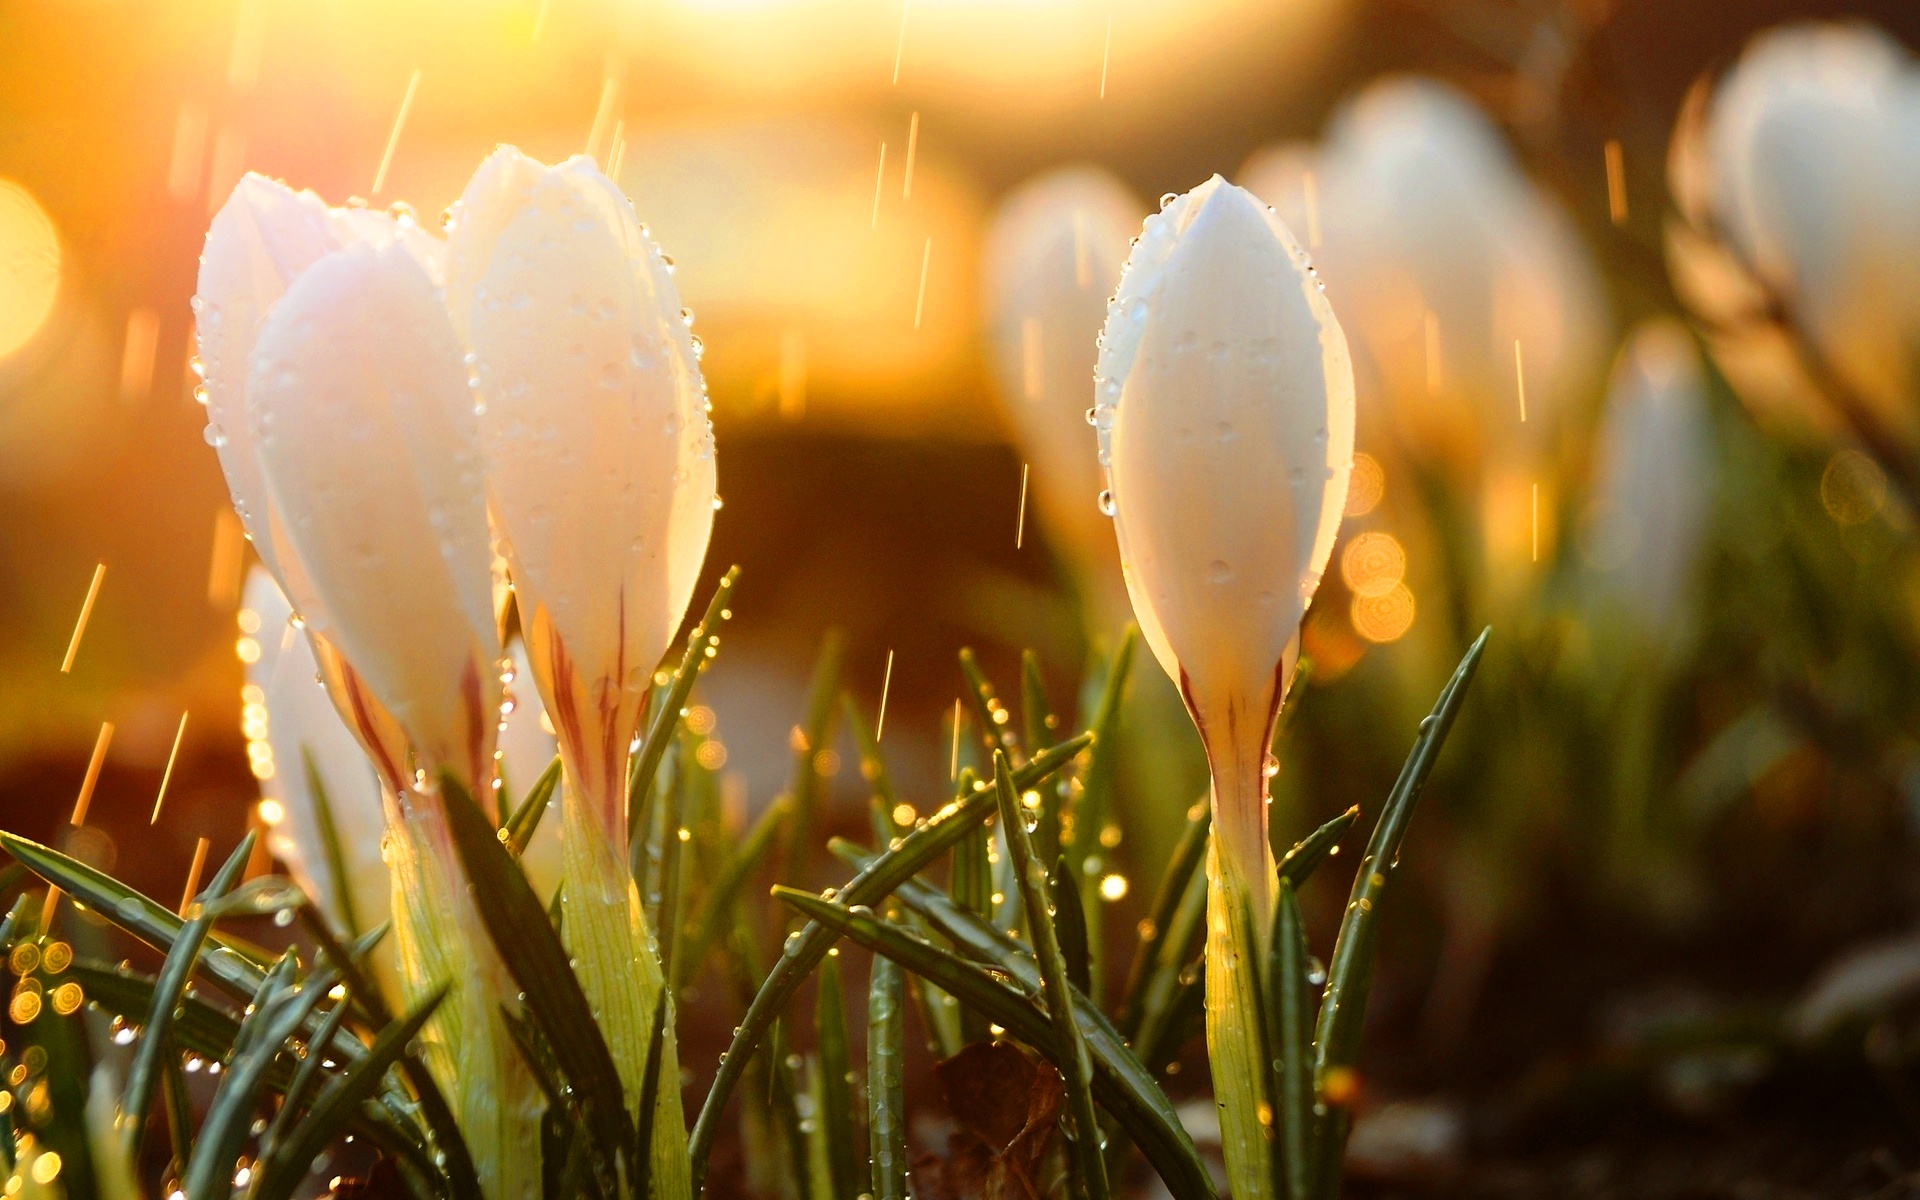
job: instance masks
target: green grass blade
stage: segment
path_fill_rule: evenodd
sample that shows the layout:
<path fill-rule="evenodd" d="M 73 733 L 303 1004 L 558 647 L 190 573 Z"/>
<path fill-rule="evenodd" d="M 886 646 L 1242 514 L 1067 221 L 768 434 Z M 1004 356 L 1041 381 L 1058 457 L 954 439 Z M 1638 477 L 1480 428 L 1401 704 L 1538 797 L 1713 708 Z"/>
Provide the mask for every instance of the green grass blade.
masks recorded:
<path fill-rule="evenodd" d="M 1087 922 L 1081 904 L 1079 882 L 1074 876 L 1069 862 L 1062 856 L 1057 858 L 1048 880 L 1048 893 L 1053 900 L 1055 911 L 1053 922 L 1069 981 L 1083 993 L 1091 993 L 1090 967 Z"/>
<path fill-rule="evenodd" d="M 355 905 L 350 874 L 325 784 L 308 748 L 303 744 L 301 748 L 302 764 L 321 841 L 328 877 L 340 919 L 350 938 L 357 938 L 364 929 Z"/>
<path fill-rule="evenodd" d="M 871 968 L 868 1013 L 868 1116 L 870 1185 L 874 1200 L 907 1200 L 907 1148 L 904 1091 L 904 992 L 901 968 L 890 959 L 876 955 Z"/>
<path fill-rule="evenodd" d="M 187 1200 L 230 1200 L 236 1161 L 244 1146 L 271 1068 L 325 993 L 325 989 L 312 984 L 302 987 L 295 977 L 292 953 L 267 974 L 250 1007 L 250 1015 L 241 1023 L 232 1059 L 210 1104 L 182 1183 Z"/>
<path fill-rule="evenodd" d="M 1327 858 L 1333 854 L 1338 844 L 1360 815 L 1360 808 L 1356 805 L 1326 822 L 1294 846 L 1283 856 L 1278 865 L 1278 877 L 1288 882 L 1297 890 Z"/>
<path fill-rule="evenodd" d="M 999 698 L 992 682 L 985 674 L 971 648 L 962 648 L 959 653 L 960 665 L 968 686 L 967 698 L 980 724 L 983 743 L 989 753 L 1006 753 L 1011 760 L 1021 756 L 1019 741 L 1011 726 L 1011 714 Z"/>
<path fill-rule="evenodd" d="M 764 810 L 743 839 L 738 851 L 728 860 L 702 900 L 697 917 L 691 924 L 692 931 L 683 949 L 675 955 L 673 980 L 675 992 L 692 981 L 722 931 L 731 927 L 736 905 L 743 888 L 765 861 L 776 842 L 792 804 L 790 799 L 781 798 Z"/>
<path fill-rule="evenodd" d="M 851 1086 L 851 1064 L 842 979 L 836 955 L 826 956 L 817 972 L 815 1010 L 816 1042 L 819 1067 L 819 1104 L 816 1118 L 824 1135 L 832 1184 L 828 1196 L 852 1196 L 864 1190 L 856 1155 L 856 1137 Z"/>
<path fill-rule="evenodd" d="M 191 1158 L 194 1136 L 192 1103 L 180 1058 L 177 1052 L 165 1056 L 162 1066 L 162 1094 L 168 1121 L 172 1157 L 168 1173 L 169 1177 L 176 1177 Z M 11 1145 L 13 1140 L 9 1137 L 6 1144 Z"/>
<path fill-rule="evenodd" d="M 68 895 L 109 922 L 164 954 L 170 950 L 187 922 L 169 908 L 62 852 L 10 833 L 0 832 L 0 847 L 42 879 L 63 889 Z M 238 943 L 215 931 L 206 936 L 215 949 L 203 954 L 200 968 L 207 978 L 232 998 L 245 1004 L 265 977 L 265 968 Z"/>
<path fill-rule="evenodd" d="M 1313 1002 L 1308 978 L 1309 962 L 1307 942 L 1295 893 L 1290 883 L 1283 881 L 1279 885 L 1267 973 L 1268 1045 L 1274 1061 L 1272 1088 L 1278 1132 L 1274 1194 L 1287 1200 L 1310 1200 L 1311 1148 L 1317 1119 L 1314 1109 L 1312 1047 Z"/>
<path fill-rule="evenodd" d="M 610 1165 L 635 1146 L 614 1061 L 570 964 L 570 959 L 532 887 L 471 796 L 450 774 L 442 773 L 442 801 L 452 839 L 470 881 L 473 901 L 505 966 L 524 994 L 525 1009 L 552 1047 L 565 1075 L 594 1114 L 593 1131 L 604 1161 Z"/>
<path fill-rule="evenodd" d="M 720 624 L 731 617 L 730 600 L 741 569 L 736 564 L 721 577 L 699 623 L 690 632 L 683 658 L 665 691 L 664 701 L 658 704 L 638 754 L 634 758 L 629 777 L 628 842 L 640 836 L 638 823 L 659 766 L 699 674 L 717 653 Z"/>
<path fill-rule="evenodd" d="M 1115 649 L 1090 726 L 1096 738 L 1080 777 L 1081 785 L 1072 805 L 1072 840 L 1065 849 L 1075 877 L 1080 879 L 1082 907 L 1088 926 L 1089 974 L 1093 995 L 1104 995 L 1104 965 L 1102 917 L 1097 889 L 1104 865 L 1089 860 L 1105 858 L 1100 839 L 1113 807 L 1117 786 L 1119 738 L 1123 702 L 1138 639 L 1137 630 L 1130 625 Z"/>
<path fill-rule="evenodd" d="M 1052 745 L 1058 721 L 1047 693 L 1037 654 L 1030 648 L 1022 653 L 1022 706 L 1023 730 L 1029 753 L 1039 753 Z M 1034 853 L 1044 862 L 1054 862 L 1061 854 L 1061 807 L 1064 801 L 1065 788 L 1058 784 L 1040 790 L 1042 801 L 1037 814 L 1038 820 L 1033 836 Z"/>
<path fill-rule="evenodd" d="M 721 1113 L 763 1037 L 835 939 L 827 930 L 816 926 L 798 931 L 755 994 L 732 1040 L 690 1135 L 689 1149 L 696 1183 L 703 1177 L 707 1158 L 717 1134 Z M 837 893 L 849 905 L 875 903 L 935 860 L 991 812 L 995 802 L 990 791 L 977 791 L 957 797 L 901 839 L 899 846 L 880 856 L 871 868 L 856 875 Z M 1016 787 L 1034 787 L 1062 768 L 1090 743 L 1091 734 L 1081 734 L 1042 754 L 1015 774 Z"/>
<path fill-rule="evenodd" d="M 255 833 L 249 832 L 188 909 L 197 915 L 186 921 L 163 962 L 155 987 L 152 1003 L 142 1027 L 142 1036 L 131 1063 L 121 1101 L 120 1133 L 122 1144 L 130 1159 L 137 1159 L 149 1115 L 154 1090 L 159 1080 L 161 1059 L 169 1048 L 168 1028 L 185 989 L 192 976 L 213 923 L 212 915 L 203 911 L 228 894 L 244 868 L 255 841 Z"/>
<path fill-rule="evenodd" d="M 261 1140 L 263 1159 L 286 1138 L 297 1122 L 299 1113 L 305 1108 L 312 1090 L 319 1082 L 323 1064 L 329 1060 L 324 1051 L 312 1051 L 302 1057 L 292 1079 L 282 1093 L 280 1106 Z M 329 1009 L 321 1024 L 320 1046 L 329 1043 L 355 1006 L 344 996 Z"/>
<path fill-rule="evenodd" d="M 406 1049 L 400 1060 L 401 1071 L 414 1091 L 420 1114 L 432 1136 L 450 1188 L 456 1198 L 476 1197 L 480 1193 L 477 1169 L 448 1102 L 420 1056 Z M 363 966 L 364 958 L 389 930 L 390 922 L 362 936 L 351 946 L 343 945 L 318 910 L 309 904 L 299 910 L 302 921 L 323 955 L 346 982 L 349 1001 L 364 1015 L 370 1028 L 379 1029 L 392 1024 L 392 1016 Z M 346 1039 L 358 1051 L 358 1040 Z"/>
<path fill-rule="evenodd" d="M 636 1145 L 644 1148 L 653 1146 L 653 1123 L 656 1116 L 664 1055 L 664 1039 L 667 1026 L 667 991 L 663 988 L 656 1002 L 652 1020 L 647 1058 L 643 1071 Z M 650 1193 L 652 1159 L 649 1153 L 636 1154 L 633 1165 L 632 1190 L 636 1197 L 647 1197 Z"/>
<path fill-rule="evenodd" d="M 995 785 L 1001 823 L 1011 855 L 1013 871 L 1021 893 L 1034 954 L 1041 972 L 1043 998 L 1055 1038 L 1061 1050 L 1061 1066 L 1073 1128 L 1073 1149 L 1082 1186 L 1089 1200 L 1106 1200 L 1109 1190 L 1100 1129 L 1091 1092 L 1092 1064 L 1069 991 L 1069 968 L 1055 925 L 1056 904 L 1048 888 L 1044 865 L 1033 858 L 1025 822 L 1027 817 L 1012 781 L 1013 766 L 1004 752 L 995 751 Z M 1082 954 L 1085 950 L 1084 923 L 1080 928 Z"/>
<path fill-rule="evenodd" d="M 511 851 L 516 856 L 524 854 L 562 781 L 564 770 L 561 759 L 557 754 L 539 776 L 527 794 L 511 815 L 505 826 Z"/>
<path fill-rule="evenodd" d="M 404 1020 L 390 1025 L 379 1033 L 365 1057 L 330 1080 L 303 1118 L 293 1126 L 284 1142 L 273 1142 L 255 1169 L 256 1185 L 247 1200 L 287 1200 L 310 1172 L 314 1159 L 342 1130 L 352 1113 L 378 1089 L 389 1068 L 396 1063 L 448 991 L 445 984 L 425 998 Z"/>
<path fill-rule="evenodd" d="M 1189 808 L 1187 823 L 1162 874 L 1141 933 L 1123 993 L 1119 1025 L 1131 1035 L 1139 1030 L 1147 985 L 1152 977 L 1162 943 L 1169 934 L 1179 906 L 1204 858 L 1211 821 L 1211 806 L 1204 799 Z"/>
<path fill-rule="evenodd" d="M 1323 1096 L 1331 1072 L 1351 1069 L 1356 1060 L 1373 971 L 1378 930 L 1378 910 L 1415 805 L 1459 711 L 1491 632 L 1487 629 L 1476 639 L 1443 689 L 1431 714 L 1422 720 L 1416 741 L 1388 798 L 1360 864 L 1335 945 L 1315 1034 L 1315 1087 Z M 1314 1182 L 1319 1195 L 1337 1188 L 1352 1113 L 1346 1107 L 1329 1102 L 1314 1155 Z"/>
<path fill-rule="evenodd" d="M 692 774 L 699 769 L 694 758 L 693 736 L 682 729 L 676 770 L 663 798 L 660 826 L 660 850 L 658 872 L 649 876 L 654 887 L 645 910 L 653 918 L 662 976 L 671 980 L 679 927 L 683 920 L 680 911 L 682 888 L 681 864 L 684 845 L 680 835 L 685 826 L 686 797 L 692 784 Z"/>
<path fill-rule="evenodd" d="M 850 909 L 794 889 L 776 888 L 776 897 L 834 932 L 896 962 L 915 975 L 935 981 L 963 1004 L 979 1008 L 990 1019 L 1058 1065 L 1060 1052 L 1048 1019 L 1038 1004 L 1040 989 L 1037 967 L 1029 956 L 1016 969 L 1000 970 L 964 960 L 872 915 L 868 908 Z M 1094 1096 L 1141 1148 L 1176 1200 L 1211 1200 L 1215 1195 L 1207 1170 L 1170 1103 L 1137 1058 L 1084 997 L 1074 997 L 1094 1066 Z"/>
<path fill-rule="evenodd" d="M 845 644 L 844 636 L 836 629 L 825 636 L 812 676 L 806 712 L 793 743 L 793 772 L 787 794 L 793 799 L 781 862 L 780 877 L 791 881 L 800 877 L 812 847 L 813 829 L 817 823 L 820 800 L 820 776 L 817 764 L 819 753 L 827 747 L 832 731 Z"/>

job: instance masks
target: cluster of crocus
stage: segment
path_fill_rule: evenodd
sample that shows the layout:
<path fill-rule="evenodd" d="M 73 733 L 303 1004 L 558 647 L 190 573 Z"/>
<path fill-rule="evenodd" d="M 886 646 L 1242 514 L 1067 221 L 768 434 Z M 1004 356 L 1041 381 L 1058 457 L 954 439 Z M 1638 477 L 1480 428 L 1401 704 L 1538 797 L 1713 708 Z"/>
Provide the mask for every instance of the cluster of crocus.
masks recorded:
<path fill-rule="evenodd" d="M 626 860 L 628 763 L 655 670 L 686 608 L 711 528 L 716 474 L 698 347 L 664 259 L 617 188 L 584 158 L 548 168 L 504 148 L 485 162 L 456 206 L 444 241 L 401 213 L 337 208 L 255 175 L 242 181 L 209 230 L 196 302 L 209 431 L 251 542 L 297 613 L 335 706 L 373 765 L 382 792 L 398 973 L 410 999 L 451 986 L 425 1033 L 427 1061 L 450 1094 L 489 1197 L 538 1195 L 537 1090 L 506 1031 L 499 1005 L 514 993 L 473 907 L 448 833 L 443 775 L 495 817 L 496 744 L 502 716 L 504 596 L 517 595 L 518 625 L 566 767 L 561 864 L 566 940 L 631 1099 L 639 1097 L 655 1012 L 673 1015 Z M 684 1197 L 689 1187 L 678 1088 L 662 1087 L 651 1126 L 654 1194 Z M 662 1077 L 679 1077 L 671 1033 L 663 1037 Z M 497 543 L 512 591 L 496 584 Z"/>
<path fill-rule="evenodd" d="M 1297 655 L 1300 623 L 1318 585 L 1338 531 L 1352 463 L 1355 415 L 1353 371 L 1345 337 L 1300 243 L 1272 209 L 1217 176 L 1148 217 L 1110 303 L 1096 367 L 1094 420 L 1126 585 L 1146 641 L 1179 688 L 1205 746 L 1213 777 L 1206 969 L 1206 1030 L 1229 1173 L 1236 1197 L 1272 1195 L 1268 1153 L 1272 1119 L 1256 975 L 1273 920 L 1276 872 L 1268 834 L 1267 755 Z"/>

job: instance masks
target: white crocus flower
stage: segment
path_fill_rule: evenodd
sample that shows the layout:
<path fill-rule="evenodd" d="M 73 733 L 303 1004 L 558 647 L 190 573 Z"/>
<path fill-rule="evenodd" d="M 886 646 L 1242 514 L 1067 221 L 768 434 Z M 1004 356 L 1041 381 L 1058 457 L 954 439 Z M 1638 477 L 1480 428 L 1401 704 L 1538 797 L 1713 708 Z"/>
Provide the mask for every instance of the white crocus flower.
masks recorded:
<path fill-rule="evenodd" d="M 1781 370 L 1740 370 L 1761 364 L 1776 301 L 1834 374 L 1871 409 L 1870 415 L 1910 444 L 1920 439 L 1920 412 L 1910 402 L 1920 379 L 1920 112 L 1920 64 L 1892 38 L 1864 25 L 1797 25 L 1767 31 L 1753 40 L 1703 108 L 1683 114 L 1668 166 L 1677 203 L 1689 224 L 1675 223 L 1669 238 L 1688 300 L 1719 325 L 1735 356 L 1736 380 L 1764 404 L 1778 388 Z M 1750 275 L 1765 297 L 1742 305 L 1739 281 L 1725 278 L 1734 268 Z M 1698 239 L 1717 236 L 1733 263 L 1718 263 Z M 1800 378 L 1794 358 L 1774 353 L 1789 380 Z M 1756 331 L 1733 338 L 1728 318 L 1742 318 Z"/>
<path fill-rule="evenodd" d="M 1095 377 L 1096 423 L 1126 584 L 1145 639 L 1180 689 L 1207 750 L 1213 777 L 1214 838 L 1210 860 L 1207 1027 L 1216 1083 L 1223 1106 L 1223 1142 L 1237 1195 L 1265 1196 L 1270 1185 L 1260 1108 L 1266 1103 L 1254 974 L 1273 902 L 1274 865 L 1268 841 L 1265 760 L 1296 653 L 1299 627 L 1331 552 L 1343 508 L 1354 448 L 1354 382 L 1346 340 L 1296 238 L 1269 208 L 1217 176 L 1148 218 L 1109 310 Z"/>
<path fill-rule="evenodd" d="M 482 164 L 454 210 L 448 305 L 468 344 L 485 411 L 483 428 L 492 511 L 506 555 L 536 679 L 557 732 L 568 782 L 563 869 L 568 916 L 563 928 L 587 994 L 599 1011 L 630 1099 L 641 1096 L 655 1003 L 664 986 L 626 859 L 628 768 L 655 672 L 686 612 L 707 547 L 715 503 L 714 445 L 698 351 L 668 263 L 639 223 L 627 198 L 585 157 L 548 167 L 504 146 Z M 653 1121 L 653 1184 L 661 1196 L 683 1196 L 690 1188 L 679 1089 L 663 1086 Z M 663 1078 L 678 1078 L 675 1042 L 664 1038 Z"/>
<path fill-rule="evenodd" d="M 983 255 L 983 315 L 992 376 L 1021 453 L 1031 466 L 1031 499 L 1051 544 L 1070 566 L 1081 595 L 1102 627 L 1116 627 L 1126 617 L 1112 535 L 1094 502 L 1105 483 L 1090 448 L 1094 440 L 1085 421 L 1087 379 L 1095 366 L 1095 342 L 1144 207 L 1122 182 L 1098 167 L 1076 166 L 1050 172 L 1022 185 L 1003 202 L 987 235 Z"/>
<path fill-rule="evenodd" d="M 265 741 L 267 772 L 260 782 L 262 797 L 278 805 L 279 822 L 272 827 L 269 847 L 341 928 L 356 938 L 388 921 L 392 912 L 390 876 L 381 851 L 386 819 L 379 781 L 317 678 L 321 672 L 306 633 L 294 622 L 290 605 L 266 569 L 257 566 L 247 577 L 241 610 L 260 652 L 247 666 L 243 714 L 249 741 Z M 516 689 L 516 702 L 500 733 L 502 776 L 524 791 L 551 762 L 556 751 L 554 737 L 542 728 L 543 708 L 530 685 Z M 542 822 L 521 860 L 538 893 L 550 896 L 559 882 L 559 823 L 557 814 Z M 401 1000 L 391 939 L 384 939 L 374 950 L 373 962 L 390 1004 Z M 316 780 L 324 792 L 342 862 L 336 874 L 322 831 L 314 787 Z M 524 652 L 517 641 L 512 645 L 520 678 L 525 679 Z"/>
<path fill-rule="evenodd" d="M 497 1009 L 511 988 L 460 879 L 434 779 L 448 771 L 492 813 L 493 752 L 501 695 L 478 428 L 460 347 L 439 290 L 441 246 L 406 219 L 324 208 L 316 199 L 249 176 L 215 219 L 203 258 L 198 305 L 209 390 L 210 439 L 221 452 L 235 500 L 267 562 L 305 619 L 333 699 L 374 762 L 385 792 L 396 954 L 411 1003 L 444 982 L 453 988 L 423 1033 L 427 1062 L 449 1092 L 489 1198 L 519 1197 L 537 1189 L 537 1118 L 528 1076 Z"/>
<path fill-rule="evenodd" d="M 1645 321 L 1630 336 L 1614 367 L 1601 428 L 1593 547 L 1605 589 L 1653 642 L 1668 645 L 1683 631 L 1688 590 L 1694 576 L 1709 517 L 1715 483 L 1715 462 L 1703 371 L 1691 335 L 1671 318 Z"/>
<path fill-rule="evenodd" d="M 1470 99 L 1445 85 L 1418 78 L 1392 78 L 1372 84 L 1340 109 L 1317 148 L 1290 144 L 1258 153 L 1242 172 L 1244 185 L 1278 209 L 1293 230 L 1314 229 L 1320 244 L 1309 247 L 1354 344 L 1360 391 L 1383 424 L 1380 430 L 1414 459 L 1459 476 L 1468 487 L 1482 462 L 1512 458 L 1544 440 L 1556 418 L 1592 381 L 1605 355 L 1608 323 L 1594 265 L 1565 212 L 1521 171 L 1494 125 Z M 1524 364 L 1527 418 L 1521 422 L 1515 342 Z"/>

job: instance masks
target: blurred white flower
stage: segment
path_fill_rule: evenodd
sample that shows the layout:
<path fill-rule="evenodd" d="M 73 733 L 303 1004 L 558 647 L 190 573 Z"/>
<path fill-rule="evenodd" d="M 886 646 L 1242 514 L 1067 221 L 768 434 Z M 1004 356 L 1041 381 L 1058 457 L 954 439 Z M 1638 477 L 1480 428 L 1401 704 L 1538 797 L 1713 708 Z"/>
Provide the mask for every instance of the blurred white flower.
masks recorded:
<path fill-rule="evenodd" d="M 1692 337 L 1677 321 L 1667 318 L 1645 321 L 1631 333 L 1614 367 L 1600 433 L 1592 549 L 1605 593 L 1615 598 L 1650 638 L 1666 643 L 1682 631 L 1688 600 L 1710 514 L 1717 473 L 1702 369 Z"/>
<path fill-rule="evenodd" d="M 1277 208 L 1290 227 L 1319 237 L 1311 252 L 1352 340 L 1363 411 L 1417 460 L 1467 476 L 1489 456 L 1508 457 L 1550 436 L 1558 413 L 1593 382 L 1606 350 L 1608 319 L 1594 267 L 1571 222 L 1557 204 L 1522 173 L 1493 123 L 1471 100 L 1443 84 L 1419 78 L 1389 78 L 1370 85 L 1337 113 L 1318 148 L 1288 144 L 1257 153 L 1241 172 L 1245 186 Z M 1515 343 L 1524 363 L 1527 420 L 1521 421 Z"/>
<path fill-rule="evenodd" d="M 1113 536 L 1095 501 L 1105 482 L 1092 450 L 1095 439 L 1086 422 L 1087 381 L 1095 366 L 1097 338 L 1144 207 L 1120 180 L 1096 166 L 1074 166 L 1050 172 L 1021 185 L 1001 205 L 988 232 L 983 253 L 983 318 L 992 374 L 1021 453 L 1031 466 L 1030 498 L 1053 547 L 1070 564 L 1080 590 L 1102 624 L 1116 624 L 1125 614 Z"/>
<path fill-rule="evenodd" d="M 1778 401 L 1782 376 L 1804 396 L 1803 376 L 1773 322 L 1775 301 L 1835 374 L 1873 410 L 1873 416 L 1910 443 L 1920 437 L 1920 414 L 1910 402 L 1920 378 L 1920 72 L 1911 53 L 1869 26 L 1805 24 L 1772 29 L 1756 37 L 1708 99 L 1704 90 L 1682 115 L 1669 161 L 1670 184 L 1685 222 L 1670 222 L 1669 247 L 1681 293 L 1722 333 L 1733 356 L 1729 368 L 1745 394 Z"/>
<path fill-rule="evenodd" d="M 1182 694 L 1207 750 L 1213 777 L 1213 839 L 1209 862 L 1207 1033 L 1229 1174 L 1237 1194 L 1264 1195 L 1270 1125 L 1260 1121 L 1268 1072 L 1247 956 L 1263 942 L 1273 905 L 1274 869 L 1268 836 L 1266 755 L 1297 652 L 1300 623 L 1325 568 L 1341 518 L 1354 451 L 1354 383 L 1346 341 L 1297 241 L 1278 217 L 1247 192 L 1215 177 L 1151 215 L 1127 263 L 1105 324 L 1095 378 L 1095 420 L 1127 589 L 1147 642 Z"/>
<path fill-rule="evenodd" d="M 484 403 L 483 432 L 491 503 L 510 566 L 532 662 L 572 778 L 617 843 L 625 844 L 627 750 L 641 724 L 653 675 L 686 611 L 705 553 L 713 519 L 716 463 L 698 352 L 668 264 L 642 228 L 625 196 L 583 156 L 547 168 L 507 146 L 484 162 L 456 207 L 450 259 L 449 309 L 471 348 L 470 362 Z"/>
<path fill-rule="evenodd" d="M 488 808 L 500 692 L 500 647 L 492 609 L 489 543 L 476 417 L 459 346 L 431 277 L 404 243 L 362 243 L 332 252 L 301 273 L 267 315 L 255 346 L 247 385 L 246 424 L 271 508 L 278 514 L 276 562 L 298 562 L 298 576 L 325 618 L 322 632 L 403 731 L 421 772 L 452 771 Z M 292 593 L 304 616 L 310 606 L 297 588 Z M 397 764 L 383 763 L 382 774 L 393 779 Z"/>

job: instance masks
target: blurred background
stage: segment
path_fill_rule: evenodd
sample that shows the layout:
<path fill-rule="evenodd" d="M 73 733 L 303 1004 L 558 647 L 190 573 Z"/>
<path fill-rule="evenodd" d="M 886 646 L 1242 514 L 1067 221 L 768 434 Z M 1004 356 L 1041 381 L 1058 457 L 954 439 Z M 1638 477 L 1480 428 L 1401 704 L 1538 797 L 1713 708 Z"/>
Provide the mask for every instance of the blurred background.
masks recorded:
<path fill-rule="evenodd" d="M 1023 646 L 1037 651 L 1058 708 L 1072 713 L 1088 665 L 1128 619 L 1083 423 L 1100 305 L 1058 317 L 1039 266 L 1058 251 L 1098 301 L 1155 199 L 1221 173 L 1274 205 L 1313 252 L 1356 353 L 1362 453 L 1343 537 L 1303 636 L 1312 671 L 1282 745 L 1274 821 L 1282 844 L 1350 804 L 1377 805 L 1438 685 L 1483 623 L 1494 646 L 1410 845 L 1416 882 L 1396 912 L 1374 1014 L 1376 1121 L 1354 1153 L 1393 1181 L 1482 1151 L 1550 1173 L 1591 1128 L 1634 1140 L 1672 1120 L 1786 1179 L 1760 1131 L 1830 1089 L 1872 1102 L 1870 1119 L 1842 1106 L 1819 1170 L 1874 1174 L 1874 1153 L 1912 1143 L 1906 1002 L 1920 976 L 1913 847 L 1920 810 L 1920 565 L 1912 519 L 1920 310 L 1920 9 L 1908 2 L 1667 4 L 1658 0 L 192 0 L 10 0 L 0 24 L 0 826 L 47 839 L 65 825 L 99 746 L 85 844 L 135 886 L 174 895 L 200 836 L 222 853 L 246 830 L 275 764 L 243 717 L 242 673 L 263 651 L 239 604 L 248 557 L 193 395 L 191 294 L 205 225 L 244 171 L 261 171 L 338 203 L 407 204 L 430 227 L 499 142 L 548 160 L 588 152 L 618 179 L 668 255 L 707 350 L 723 498 L 707 572 L 744 567 L 725 649 L 702 687 L 717 750 L 701 758 L 752 811 L 788 785 L 790 737 L 823 636 L 844 633 L 843 684 L 873 714 L 891 661 L 885 745 L 903 791 L 929 806 L 944 790 L 962 645 L 1012 693 Z M 1205 773 L 1172 690 L 1144 657 L 1133 684 L 1112 925 L 1129 927 Z M 1768 93 L 1764 70 L 1743 95 L 1727 75 L 1756 32 L 1801 20 L 1871 22 Z M 1767 96 L 1825 85 L 1891 131 L 1884 146 L 1822 138 L 1816 105 L 1766 124 Z M 1808 195 L 1738 189 L 1741 122 L 1753 114 Z M 847 828 L 861 828 L 866 790 L 845 744 L 815 757 Z M 1842 1067 L 1806 1047 L 1851 1020 Z M 1309 917 L 1328 935 L 1340 897 L 1313 893 Z"/>

